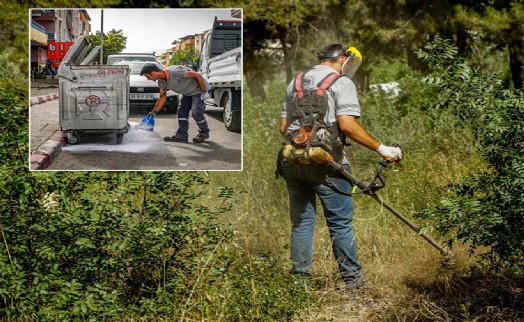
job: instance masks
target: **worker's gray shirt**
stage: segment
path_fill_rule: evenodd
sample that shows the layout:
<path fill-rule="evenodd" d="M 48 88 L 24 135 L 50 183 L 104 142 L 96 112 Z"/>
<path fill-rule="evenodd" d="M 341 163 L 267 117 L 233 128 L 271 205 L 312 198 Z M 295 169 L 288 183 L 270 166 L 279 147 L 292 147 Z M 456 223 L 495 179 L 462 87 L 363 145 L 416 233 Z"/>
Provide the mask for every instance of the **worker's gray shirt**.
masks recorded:
<path fill-rule="evenodd" d="M 177 65 L 173 65 L 166 68 L 166 70 L 170 78 L 166 79 L 161 78 L 157 81 L 159 87 L 179 93 L 185 96 L 189 96 L 196 95 L 202 93 L 202 91 L 199 85 L 197 80 L 194 78 L 190 78 L 186 76 L 187 72 L 192 71 L 190 68 L 183 66 Z M 209 86 L 206 80 L 204 79 L 206 86 L 206 91 L 209 90 Z"/>
<path fill-rule="evenodd" d="M 346 77 L 340 77 L 326 92 L 328 99 L 328 109 L 326 114 L 324 120 L 328 128 L 337 121 L 337 116 L 348 115 L 360 118 L 360 106 L 358 101 L 356 87 L 352 81 Z M 317 65 L 305 73 L 302 82 L 303 90 L 316 90 L 318 83 L 324 79 L 328 75 L 337 71 L 330 67 L 325 65 Z M 286 98 L 283 104 L 281 118 L 287 118 L 287 115 L 291 113 L 293 99 L 297 94 L 294 88 L 294 80 L 290 82 L 287 88 Z M 287 134 L 300 128 L 299 121 L 295 120 L 287 130 Z M 347 163 L 344 157 L 343 163 Z"/>

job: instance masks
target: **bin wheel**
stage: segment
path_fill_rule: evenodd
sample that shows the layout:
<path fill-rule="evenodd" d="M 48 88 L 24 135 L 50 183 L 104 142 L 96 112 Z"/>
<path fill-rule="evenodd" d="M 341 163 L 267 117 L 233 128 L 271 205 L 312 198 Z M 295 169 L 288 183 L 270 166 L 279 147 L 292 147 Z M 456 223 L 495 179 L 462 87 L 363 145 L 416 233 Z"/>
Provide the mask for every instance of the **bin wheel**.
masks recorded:
<path fill-rule="evenodd" d="M 123 140 L 124 134 L 125 133 L 117 133 L 116 136 L 116 142 L 117 144 L 121 144 Z"/>
<path fill-rule="evenodd" d="M 71 134 L 66 137 L 68 143 L 73 145 L 78 144 L 80 140 L 79 141 L 79 136 L 76 134 Z"/>

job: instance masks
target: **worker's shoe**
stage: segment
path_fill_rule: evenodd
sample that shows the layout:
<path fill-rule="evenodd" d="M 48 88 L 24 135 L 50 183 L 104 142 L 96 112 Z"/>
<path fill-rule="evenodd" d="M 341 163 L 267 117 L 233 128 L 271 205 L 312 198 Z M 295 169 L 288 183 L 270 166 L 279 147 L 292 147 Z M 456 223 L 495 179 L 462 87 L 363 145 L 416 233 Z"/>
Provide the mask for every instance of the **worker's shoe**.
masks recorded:
<path fill-rule="evenodd" d="M 204 133 L 200 132 L 194 139 L 193 137 L 193 142 L 196 143 L 201 143 L 205 141 L 205 140 L 209 138 L 209 133 Z"/>
<path fill-rule="evenodd" d="M 164 141 L 171 142 L 181 142 L 186 143 L 188 142 L 188 138 L 186 137 L 177 136 L 179 135 L 177 133 L 176 135 L 169 137 L 164 137 Z"/>
<path fill-rule="evenodd" d="M 340 289 L 342 292 L 350 294 L 363 292 L 365 288 L 365 283 L 363 278 L 357 278 L 356 280 L 352 281 L 346 281 L 346 284 L 342 287 Z"/>

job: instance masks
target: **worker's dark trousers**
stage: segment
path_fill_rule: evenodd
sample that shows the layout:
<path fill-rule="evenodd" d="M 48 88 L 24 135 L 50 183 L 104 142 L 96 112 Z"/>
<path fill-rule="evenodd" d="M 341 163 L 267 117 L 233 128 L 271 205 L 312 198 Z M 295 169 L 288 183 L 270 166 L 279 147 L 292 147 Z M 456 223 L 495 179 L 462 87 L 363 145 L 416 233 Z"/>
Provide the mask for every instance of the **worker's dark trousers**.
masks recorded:
<path fill-rule="evenodd" d="M 204 133 L 209 133 L 208 125 L 204 115 L 205 103 L 201 98 L 201 94 L 190 96 L 183 96 L 180 103 L 178 111 L 178 118 L 179 128 L 177 131 L 177 136 L 185 138 L 188 137 L 189 121 L 188 123 L 189 112 L 197 124 L 199 128 L 199 132 Z"/>
<path fill-rule="evenodd" d="M 355 241 L 352 221 L 353 213 L 353 207 L 351 195 L 352 186 L 350 182 L 337 171 L 328 165 L 295 165 L 283 161 L 282 170 L 282 175 L 285 180 L 289 194 L 290 210 L 290 217 L 292 226 L 291 239 L 291 254 L 293 265 L 293 272 L 302 275 L 308 275 L 312 262 L 313 236 L 316 219 L 316 196 L 318 196 L 322 204 L 325 219 L 330 233 L 334 254 L 339 266 L 341 276 L 346 283 L 350 284 L 362 278 L 362 268 L 357 259 Z M 346 170 L 351 171 L 348 164 L 344 166 Z"/>

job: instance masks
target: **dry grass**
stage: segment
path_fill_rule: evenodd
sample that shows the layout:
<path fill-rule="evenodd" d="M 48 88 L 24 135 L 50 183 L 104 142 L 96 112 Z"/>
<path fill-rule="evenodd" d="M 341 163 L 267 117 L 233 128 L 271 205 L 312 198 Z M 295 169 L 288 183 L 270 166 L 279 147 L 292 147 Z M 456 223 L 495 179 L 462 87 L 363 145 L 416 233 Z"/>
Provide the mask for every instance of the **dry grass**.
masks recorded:
<path fill-rule="evenodd" d="M 310 292 L 315 295 L 317 303 L 305 305 L 297 321 L 432 321 L 475 320 L 477 312 L 471 312 L 469 303 L 476 297 L 475 284 L 467 288 L 463 284 L 476 258 L 470 256 L 467 245 L 457 245 L 453 250 L 458 264 L 451 270 L 443 268 L 439 252 L 372 199 L 362 195 L 354 195 L 355 210 L 354 221 L 357 243 L 357 253 L 364 270 L 367 286 L 366 291 L 361 294 L 343 294 L 336 289 L 342 282 L 337 276 L 337 267 L 333 257 L 329 235 L 320 208 L 315 235 L 312 273 L 314 277 Z M 280 140 L 276 128 L 281 97 L 273 103 L 246 108 L 244 132 L 244 171 L 240 173 L 211 173 L 210 191 L 220 186 L 234 187 L 241 194 L 234 199 L 232 211 L 222 219 L 232 224 L 237 233 L 237 245 L 244 253 L 255 254 L 261 250 L 268 250 L 276 254 L 282 251 L 289 242 L 290 234 L 287 193 L 283 179 L 274 180 L 275 158 Z M 432 127 L 428 127 L 421 115 L 401 120 L 401 132 L 386 127 L 371 129 L 375 135 L 405 143 L 405 155 L 402 163 L 391 168 L 385 174 L 387 185 L 380 193 L 381 197 L 411 220 L 413 214 L 432 204 L 437 204 L 446 193 L 448 184 L 460 182 L 470 174 L 475 173 L 484 167 L 470 143 L 473 139 L 466 129 L 456 130 L 447 118 L 437 118 Z M 354 145 L 348 149 L 354 175 L 364 181 L 372 178 L 379 157 L 363 148 Z M 386 116 L 381 113 L 385 109 L 381 106 L 375 111 L 366 111 L 370 125 L 382 124 Z M 420 226 L 428 224 L 414 220 Z M 448 301 L 449 296 L 454 297 L 454 301 Z M 500 306 L 492 312 L 504 309 Z M 389 117 L 396 120 L 394 114 Z M 511 303 L 518 301 L 515 297 Z"/>
<path fill-rule="evenodd" d="M 354 195 L 355 213 L 354 223 L 357 241 L 357 252 L 364 269 L 367 286 L 362 294 L 343 294 L 337 288 L 343 283 L 337 276 L 337 268 L 332 252 L 329 234 L 320 209 L 315 235 L 314 258 L 312 270 L 314 279 L 310 290 L 318 302 L 305 306 L 297 321 L 437 321 L 468 320 L 468 306 L 458 299 L 474 296 L 471 288 L 461 293 L 463 280 L 476 258 L 470 256 L 467 245 L 459 245 L 453 249 L 457 263 L 453 269 L 442 268 L 440 253 L 372 199 L 362 195 Z M 244 191 L 234 201 L 231 213 L 224 218 L 237 232 L 237 246 L 244 252 L 254 254 L 261 250 L 269 250 L 278 254 L 289 242 L 290 225 L 287 213 L 287 194 L 282 180 L 277 181 L 272 177 L 271 166 L 252 167 L 248 165 L 246 170 L 233 176 L 223 173 L 211 173 L 212 185 L 209 189 L 219 186 L 232 186 L 238 191 Z M 471 154 L 463 163 L 437 153 L 428 163 L 416 159 L 387 173 L 388 187 L 381 191 L 381 196 L 408 217 L 428 204 L 438 201 L 446 184 L 459 181 L 470 171 L 482 165 Z M 354 169 L 361 177 L 371 176 L 371 170 Z M 445 301 L 450 294 L 458 298 L 457 302 Z M 491 308 L 492 312 L 503 310 Z"/>

